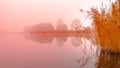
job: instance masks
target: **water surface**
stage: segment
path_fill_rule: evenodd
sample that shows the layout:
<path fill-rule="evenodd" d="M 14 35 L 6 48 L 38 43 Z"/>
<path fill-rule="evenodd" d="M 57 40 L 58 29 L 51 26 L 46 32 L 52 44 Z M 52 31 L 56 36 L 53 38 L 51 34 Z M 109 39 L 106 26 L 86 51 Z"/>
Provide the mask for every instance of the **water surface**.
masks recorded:
<path fill-rule="evenodd" d="M 77 37 L 73 36 L 70 37 L 66 36 L 44 36 L 25 34 L 0 34 L 0 68 L 102 68 L 99 66 L 105 65 L 100 63 L 102 61 L 99 61 L 104 59 L 104 63 L 108 57 L 105 56 L 107 55 L 101 56 L 100 49 L 98 48 L 96 43 L 94 37 L 90 36 L 81 36 Z M 120 58 L 116 57 L 114 59 L 116 58 L 118 59 Z M 113 59 L 112 56 L 110 59 Z M 104 68 L 106 66 L 102 67 Z M 109 65 L 108 63 L 107 65 Z M 118 65 L 120 65 L 119 63 Z M 117 60 L 116 61 L 117 63 Z"/>

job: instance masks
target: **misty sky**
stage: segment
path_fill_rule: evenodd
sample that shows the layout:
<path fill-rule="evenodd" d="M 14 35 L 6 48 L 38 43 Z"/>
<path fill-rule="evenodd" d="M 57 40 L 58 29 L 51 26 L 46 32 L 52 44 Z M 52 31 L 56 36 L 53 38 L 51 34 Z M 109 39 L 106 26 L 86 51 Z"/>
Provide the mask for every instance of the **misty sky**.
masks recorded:
<path fill-rule="evenodd" d="M 50 23 L 49 22 L 53 24 L 54 26 L 55 24 L 56 23 L 58 19 L 63 19 L 64 21 L 68 26 L 69 28 L 70 23 L 75 19 L 80 19 L 82 23 L 86 26 L 90 24 L 89 20 L 85 21 L 84 22 L 84 18 L 80 12 L 79 9 L 89 10 L 90 7 L 94 5 L 96 6 L 100 6 L 100 4 L 102 0 L 0 0 L 0 31 L 22 31 L 24 27 L 31 25 L 38 24 L 36 23 L 42 22 L 46 22 Z M 109 0 L 104 0 L 104 2 L 106 2 Z"/>

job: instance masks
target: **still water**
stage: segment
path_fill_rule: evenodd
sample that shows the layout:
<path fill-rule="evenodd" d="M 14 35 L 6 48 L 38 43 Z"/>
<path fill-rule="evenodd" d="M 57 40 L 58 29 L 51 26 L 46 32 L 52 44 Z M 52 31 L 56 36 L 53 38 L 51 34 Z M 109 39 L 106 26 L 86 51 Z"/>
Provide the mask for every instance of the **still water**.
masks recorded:
<path fill-rule="evenodd" d="M 118 68 L 116 67 L 120 65 L 120 59 L 118 56 L 114 56 L 103 54 L 105 53 L 100 52 L 100 50 L 97 46 L 96 42 L 93 36 L 76 36 L 78 37 L 73 36 L 69 37 L 65 36 L 44 36 L 25 34 L 0 34 L 0 68 Z M 112 64 L 114 65 L 111 65 Z"/>

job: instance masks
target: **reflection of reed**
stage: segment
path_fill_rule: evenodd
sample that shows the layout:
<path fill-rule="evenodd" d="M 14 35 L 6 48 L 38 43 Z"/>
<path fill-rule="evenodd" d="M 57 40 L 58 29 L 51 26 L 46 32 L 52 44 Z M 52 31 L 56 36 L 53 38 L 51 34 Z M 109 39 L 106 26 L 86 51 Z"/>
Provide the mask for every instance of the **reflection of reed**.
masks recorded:
<path fill-rule="evenodd" d="M 73 44 L 76 48 L 76 46 L 80 48 L 80 49 L 83 54 L 83 55 L 80 56 L 79 59 L 76 60 L 76 62 L 81 66 L 79 67 L 83 67 L 88 64 L 91 60 L 92 59 L 97 60 L 97 58 L 99 54 L 99 49 L 94 38 L 95 37 L 90 36 L 92 37 L 77 37 L 71 38 L 74 40 Z M 93 63 L 94 63 L 94 62 L 93 61 Z"/>
<path fill-rule="evenodd" d="M 113 53 L 108 53 L 104 51 L 101 51 L 98 62 L 97 63 L 96 68 L 119 68 L 120 66 L 120 54 L 113 54 L 115 53 L 111 54 Z"/>

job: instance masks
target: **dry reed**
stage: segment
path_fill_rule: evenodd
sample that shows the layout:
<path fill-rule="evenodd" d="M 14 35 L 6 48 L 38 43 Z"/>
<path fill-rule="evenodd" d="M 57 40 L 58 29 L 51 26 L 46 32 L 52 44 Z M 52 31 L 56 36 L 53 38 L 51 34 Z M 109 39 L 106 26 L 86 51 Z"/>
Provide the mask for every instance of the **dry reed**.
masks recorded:
<path fill-rule="evenodd" d="M 99 44 L 100 44 L 101 49 L 106 50 L 112 52 L 116 52 L 114 53 L 118 52 L 116 53 L 120 52 L 120 0 L 116 0 L 116 2 L 112 3 L 111 4 L 109 7 L 109 9 L 106 9 L 106 7 L 101 7 L 101 8 L 100 12 L 97 8 L 91 8 L 92 17 L 94 25 L 95 25 L 95 33 L 96 39 L 98 43 Z"/>

